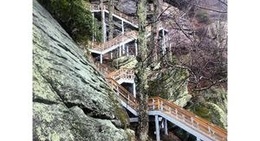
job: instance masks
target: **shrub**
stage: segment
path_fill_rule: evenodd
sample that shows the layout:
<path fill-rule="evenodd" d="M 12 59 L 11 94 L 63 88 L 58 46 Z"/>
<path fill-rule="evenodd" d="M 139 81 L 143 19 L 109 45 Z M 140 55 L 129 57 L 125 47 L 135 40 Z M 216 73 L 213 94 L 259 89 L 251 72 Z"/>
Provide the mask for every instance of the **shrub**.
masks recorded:
<path fill-rule="evenodd" d="M 195 15 L 196 20 L 197 18 L 198 23 L 200 23 L 209 24 L 210 20 L 208 14 L 207 13 L 202 11 L 198 11 Z"/>
<path fill-rule="evenodd" d="M 96 19 L 93 20 L 92 15 L 89 9 L 89 6 L 87 6 L 87 2 L 82 0 L 38 0 L 51 14 L 59 23 L 66 31 L 75 41 L 80 42 L 91 40 L 93 35 L 96 35 L 96 40 L 101 40 L 101 31 L 99 31 L 99 25 Z"/>

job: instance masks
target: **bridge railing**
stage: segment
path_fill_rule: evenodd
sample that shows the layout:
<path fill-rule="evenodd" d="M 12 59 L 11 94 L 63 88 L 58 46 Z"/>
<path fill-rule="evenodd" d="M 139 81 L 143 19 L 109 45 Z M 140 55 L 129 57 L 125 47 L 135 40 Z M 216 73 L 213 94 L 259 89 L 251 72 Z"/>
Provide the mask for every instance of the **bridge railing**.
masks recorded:
<path fill-rule="evenodd" d="M 93 47 L 92 49 L 100 51 L 102 51 L 111 47 L 115 45 L 117 45 L 128 39 L 136 39 L 137 37 L 137 32 L 135 31 L 128 31 L 130 32 L 126 32 L 125 34 L 120 35 L 116 37 L 111 40 L 107 41 L 104 43 L 95 43 L 94 42 Z"/>
<path fill-rule="evenodd" d="M 166 100 L 159 97 L 153 97 L 155 98 L 150 98 L 148 103 L 149 110 L 158 110 L 163 112 L 173 117 L 193 128 L 198 130 L 207 136 L 214 138 L 221 141 L 226 141 L 227 139 L 227 131 L 201 118 L 190 112 L 189 112 L 181 107 L 178 106 Z"/>
<path fill-rule="evenodd" d="M 114 80 L 118 81 L 119 79 L 123 79 L 134 80 L 135 76 L 134 71 L 133 69 L 121 68 L 121 69 L 114 71 L 107 75 L 107 77 L 113 78 Z"/>
<path fill-rule="evenodd" d="M 139 24 L 138 23 L 137 18 L 136 20 L 133 16 L 129 16 L 115 9 L 113 12 L 114 12 L 114 14 L 122 18 L 123 18 L 131 23 L 135 25 Z M 91 9 L 94 10 L 101 10 L 101 8 L 99 4 L 91 4 Z M 109 13 L 108 6 L 106 5 L 104 5 L 104 10 L 108 11 Z"/>
<path fill-rule="evenodd" d="M 227 139 L 227 131 L 209 122 L 182 108 L 173 103 L 159 97 L 152 97 L 154 98 L 149 98 L 148 103 L 148 107 L 150 111 L 154 111 L 157 110 L 161 111 L 170 116 L 176 119 L 190 127 L 191 127 L 209 137 L 218 140 L 222 141 L 226 141 Z M 113 76 L 122 76 L 122 74 L 129 74 L 134 75 L 134 74 L 133 70 L 129 69 L 122 69 L 109 73 L 108 69 L 104 70 L 101 70 L 106 73 L 108 77 L 106 78 L 114 90 L 120 98 L 122 100 L 129 106 L 136 110 L 137 110 L 138 106 L 138 103 L 135 97 L 122 86 L 118 84 L 116 80 Z M 98 68 L 104 68 L 107 67 L 101 64 L 100 64 Z"/>
<path fill-rule="evenodd" d="M 125 19 L 131 23 L 135 25 L 139 24 L 138 23 L 137 18 L 136 20 L 133 16 L 129 16 L 115 9 L 113 12 L 114 12 L 114 14 Z M 108 6 L 106 5 L 104 5 L 104 9 L 108 11 L 109 13 L 108 9 Z"/>
<path fill-rule="evenodd" d="M 159 110 L 173 117 L 183 123 L 191 127 L 212 138 L 215 138 L 216 140 L 225 141 L 227 140 L 227 132 L 223 129 L 199 117 L 192 113 L 187 111 L 180 107 L 170 102 L 159 97 L 153 97 L 155 98 L 150 98 L 148 104 L 149 110 Z M 122 100 L 135 110 L 137 110 L 138 106 L 138 103 L 134 96 L 129 92 L 122 86 L 116 82 L 117 79 L 124 78 L 128 78 L 133 79 L 134 77 L 134 73 L 128 70 L 124 69 L 112 72 L 112 75 L 110 72 L 112 71 L 110 71 L 103 66 L 101 67 L 102 66 L 98 67 L 102 73 L 106 76 L 108 76 L 107 80 L 111 85 L 120 98 Z M 99 50 L 103 50 L 111 47 L 115 45 L 119 44 L 129 38 L 136 38 L 137 36 L 137 32 L 135 31 L 130 31 L 132 32 L 127 32 L 123 35 L 120 35 L 113 39 L 105 43 L 101 44 L 95 44 L 94 48 Z M 115 9 L 115 14 L 126 19 L 132 23 L 136 23 L 137 26 L 137 21 L 122 13 L 116 10 Z M 92 5 L 91 8 L 95 10 L 100 10 L 100 6 L 98 5 Z M 151 30 L 151 27 L 147 27 L 148 32 L 152 31 Z M 105 5 L 103 9 L 107 10 Z"/>
<path fill-rule="evenodd" d="M 132 108 L 136 110 L 137 110 L 139 104 L 138 103 L 135 97 L 122 86 L 115 81 L 115 80 L 111 78 L 107 78 L 107 80 L 111 85 L 114 90 L 120 98 L 122 100 L 128 105 Z"/>

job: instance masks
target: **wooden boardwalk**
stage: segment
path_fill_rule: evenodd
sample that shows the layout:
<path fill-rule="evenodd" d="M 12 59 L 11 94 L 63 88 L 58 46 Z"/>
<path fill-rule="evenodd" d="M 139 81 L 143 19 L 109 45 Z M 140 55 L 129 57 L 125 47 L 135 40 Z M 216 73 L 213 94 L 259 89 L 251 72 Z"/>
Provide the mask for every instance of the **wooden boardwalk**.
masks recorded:
<path fill-rule="evenodd" d="M 153 97 L 148 99 L 148 106 L 149 110 L 148 114 L 151 116 L 155 116 L 155 119 L 158 119 L 158 115 L 162 117 L 167 121 L 169 121 L 190 133 L 197 137 L 198 140 L 213 141 L 227 141 L 227 131 L 211 123 L 206 120 L 201 118 L 177 105 L 165 99 L 158 97 Z M 118 83 L 123 81 L 127 82 L 130 81 L 134 82 L 135 77 L 134 70 L 129 69 L 125 69 L 113 70 L 107 66 L 103 64 L 95 63 L 100 72 L 105 76 L 107 81 L 110 85 L 117 95 L 122 105 L 134 115 L 137 117 L 138 115 L 138 109 L 139 105 L 137 100 L 132 93 L 131 93 Z M 93 52 L 103 54 L 117 48 L 122 45 L 137 39 L 138 33 L 137 31 L 130 31 L 116 37 L 104 43 L 92 43 L 94 44 L 92 49 L 89 49 Z M 138 28 L 138 23 L 136 19 L 132 17 L 115 10 L 114 12 L 114 16 Z M 92 12 L 97 12 L 101 11 L 100 5 L 95 4 L 91 6 Z M 156 127 L 156 135 L 157 141 L 161 140 L 160 139 L 159 128 L 157 120 Z M 147 26 L 147 33 L 150 34 L 151 30 L 151 26 Z M 170 5 L 164 2 L 164 9 L 170 6 Z M 109 13 L 107 6 L 104 6 L 104 10 Z M 170 26 L 160 23 L 161 28 L 164 26 Z"/>
<path fill-rule="evenodd" d="M 197 134 L 201 136 L 204 140 L 221 141 L 226 141 L 227 139 L 227 131 L 215 125 L 204 119 L 197 116 L 191 112 L 186 110 L 179 106 L 165 99 L 158 97 L 151 97 L 153 98 L 149 98 L 148 103 L 149 111 L 149 115 L 155 115 L 157 114 L 165 118 L 173 123 L 177 125 L 183 125 L 179 127 L 182 128 L 184 127 L 182 126 L 186 126 L 187 130 L 189 130 L 192 132 L 196 132 L 193 134 L 197 135 Z M 112 88 L 117 94 L 120 100 L 137 113 L 138 109 L 138 105 L 139 105 L 135 97 L 116 81 L 115 79 L 130 79 L 134 79 L 134 71 L 130 69 L 121 69 L 111 72 L 105 72 L 106 74 L 106 78 L 108 82 Z M 105 70 L 100 65 L 99 70 Z"/>

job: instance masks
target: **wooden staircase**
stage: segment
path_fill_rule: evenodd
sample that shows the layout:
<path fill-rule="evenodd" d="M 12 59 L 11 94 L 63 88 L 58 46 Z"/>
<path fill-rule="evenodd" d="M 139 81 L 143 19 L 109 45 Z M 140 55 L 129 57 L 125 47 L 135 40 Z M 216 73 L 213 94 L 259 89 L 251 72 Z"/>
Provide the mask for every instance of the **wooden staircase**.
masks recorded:
<path fill-rule="evenodd" d="M 210 139 L 213 140 L 222 141 L 226 141 L 227 139 L 227 131 L 215 125 L 204 119 L 197 116 L 191 112 L 186 110 L 179 106 L 173 103 L 159 97 L 152 97 L 151 99 L 150 97 L 148 103 L 149 111 L 159 111 L 163 113 L 182 124 L 184 124 L 189 127 L 206 136 Z"/>
<path fill-rule="evenodd" d="M 197 116 L 191 112 L 186 110 L 179 106 L 165 99 L 158 97 L 151 97 L 148 101 L 149 115 L 159 115 L 163 117 L 182 128 L 186 129 L 186 131 L 194 132 L 195 135 L 199 134 L 202 137 L 199 137 L 205 140 L 205 141 L 209 140 L 216 141 L 226 141 L 227 139 L 227 131 L 215 125 L 204 119 Z M 129 69 L 121 69 L 111 72 L 105 71 L 106 79 L 107 81 L 115 92 L 116 92 L 119 99 L 124 107 L 125 107 L 136 116 L 138 115 L 138 102 L 135 97 L 116 81 L 115 79 L 122 79 L 129 78 L 134 79 L 134 74 L 133 70 Z M 101 65 L 97 68 L 100 70 L 105 70 L 104 65 L 102 67 Z"/>
<path fill-rule="evenodd" d="M 101 52 L 106 50 L 115 46 L 120 46 L 118 45 L 122 44 L 122 42 L 129 40 L 129 42 L 135 39 L 137 39 L 137 31 L 131 31 L 127 32 L 124 34 L 118 36 L 106 42 L 102 43 L 93 42 L 93 45 L 91 50 L 99 51 Z"/>
<path fill-rule="evenodd" d="M 179 106 L 165 99 L 158 97 L 149 98 L 148 103 L 149 112 L 147 113 L 151 116 L 160 116 L 164 118 L 183 129 L 192 134 L 196 136 L 199 140 L 210 141 L 227 141 L 227 131 L 209 122 L 208 121 L 197 116 L 191 112 L 186 110 Z M 134 81 L 135 77 L 134 70 L 128 69 L 124 69 L 114 70 L 110 68 L 104 64 L 96 63 L 98 70 L 105 76 L 107 81 L 111 87 L 117 95 L 121 104 L 134 115 L 138 117 L 138 110 L 139 104 L 136 98 L 127 90 L 123 86 L 119 84 L 124 81 L 130 81 L 128 80 Z M 93 43 L 94 45 L 90 52 L 96 52 L 101 54 L 112 50 L 118 46 L 132 40 L 137 39 L 138 33 L 137 31 L 130 31 L 116 37 L 104 43 L 99 44 Z M 114 16 L 118 17 L 138 28 L 138 24 L 137 20 L 132 17 L 122 13 L 114 9 Z M 94 4 L 91 7 L 92 11 L 101 11 L 100 5 Z M 146 27 L 149 34 L 151 31 L 151 27 L 150 26 Z M 104 10 L 109 13 L 107 6 L 104 6 Z M 164 4 L 164 7 L 168 7 L 168 4 Z"/>

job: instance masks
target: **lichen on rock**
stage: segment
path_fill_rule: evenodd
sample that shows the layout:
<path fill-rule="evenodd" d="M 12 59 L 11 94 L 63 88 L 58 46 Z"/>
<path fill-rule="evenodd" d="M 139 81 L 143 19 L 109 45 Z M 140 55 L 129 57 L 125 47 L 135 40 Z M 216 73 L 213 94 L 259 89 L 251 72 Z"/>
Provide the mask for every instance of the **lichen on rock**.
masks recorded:
<path fill-rule="evenodd" d="M 163 69 L 159 72 L 157 72 L 156 77 L 157 78 L 149 81 L 150 88 L 151 88 L 149 92 L 151 95 L 152 96 L 160 96 L 163 98 L 167 99 L 172 102 L 182 107 L 186 106 L 187 102 L 190 101 L 190 100 L 192 96 L 189 94 L 188 89 L 188 85 L 187 80 L 188 82 L 187 76 L 188 78 L 189 73 L 186 69 L 178 68 L 175 68 L 171 69 Z"/>
<path fill-rule="evenodd" d="M 112 66 L 115 68 L 125 68 L 132 69 L 136 68 L 136 66 L 138 62 L 136 59 L 137 58 L 133 55 L 129 55 L 131 56 L 123 56 L 119 58 L 113 60 L 112 62 Z"/>
<path fill-rule="evenodd" d="M 79 47 L 65 31 L 40 4 L 35 0 L 33 2 L 33 140 L 38 140 L 43 141 L 47 140 L 78 141 L 105 141 L 127 141 L 129 138 L 126 129 L 128 125 L 126 120 L 123 122 L 127 125 L 123 128 L 115 126 L 112 121 L 121 119 L 123 116 L 127 116 L 124 110 L 119 106 L 114 106 L 119 104 L 116 99 L 115 94 L 107 83 L 104 78 L 84 56 L 84 52 Z M 115 112 L 121 112 L 119 114 Z"/>
<path fill-rule="evenodd" d="M 226 129 L 227 127 L 227 94 L 223 87 L 219 87 L 213 86 L 214 87 L 210 88 L 209 89 L 202 92 L 200 92 L 200 96 L 197 96 L 196 100 L 193 100 L 193 104 L 194 103 L 189 109 L 199 116 L 206 119 L 211 122 L 221 127 Z"/>

